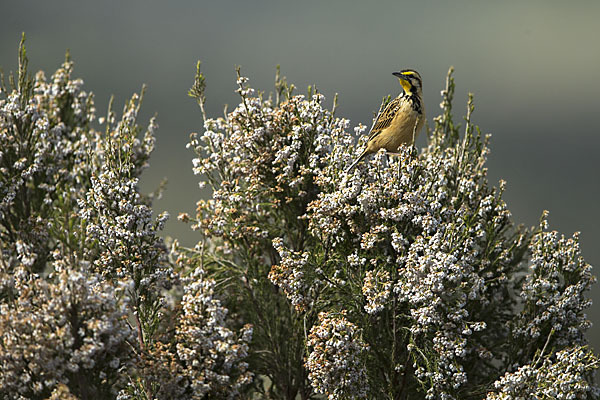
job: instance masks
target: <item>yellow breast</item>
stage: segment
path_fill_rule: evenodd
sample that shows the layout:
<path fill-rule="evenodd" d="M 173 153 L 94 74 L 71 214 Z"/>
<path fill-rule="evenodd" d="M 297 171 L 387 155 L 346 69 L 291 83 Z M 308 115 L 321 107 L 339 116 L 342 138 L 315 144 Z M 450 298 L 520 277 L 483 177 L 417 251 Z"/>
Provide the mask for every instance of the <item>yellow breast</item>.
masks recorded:
<path fill-rule="evenodd" d="M 412 143 L 424 125 L 425 118 L 424 109 L 422 114 L 416 113 L 409 103 L 405 103 L 397 113 L 389 127 L 385 128 L 368 143 L 367 152 L 372 153 L 377 152 L 380 148 L 385 148 L 388 152 L 397 153 L 400 145 L 407 143 Z"/>

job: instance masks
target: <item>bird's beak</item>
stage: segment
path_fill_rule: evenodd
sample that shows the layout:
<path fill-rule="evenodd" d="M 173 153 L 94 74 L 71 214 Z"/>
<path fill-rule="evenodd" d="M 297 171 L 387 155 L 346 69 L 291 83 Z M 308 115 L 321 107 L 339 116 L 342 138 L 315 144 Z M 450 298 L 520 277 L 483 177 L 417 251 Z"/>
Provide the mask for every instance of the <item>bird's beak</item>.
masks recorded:
<path fill-rule="evenodd" d="M 393 72 L 392 74 L 397 77 L 401 79 L 406 80 L 406 77 L 400 72 Z"/>

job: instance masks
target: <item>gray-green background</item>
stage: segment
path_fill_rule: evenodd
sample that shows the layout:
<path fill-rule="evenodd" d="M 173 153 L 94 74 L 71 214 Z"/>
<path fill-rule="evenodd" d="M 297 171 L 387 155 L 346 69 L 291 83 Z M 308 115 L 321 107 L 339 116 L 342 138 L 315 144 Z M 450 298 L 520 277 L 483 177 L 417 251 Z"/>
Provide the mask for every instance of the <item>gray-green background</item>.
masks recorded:
<path fill-rule="evenodd" d="M 157 145 L 142 187 L 149 192 L 166 176 L 169 181 L 164 198 L 155 204 L 157 210 L 167 209 L 172 216 L 165 233 L 191 245 L 198 237 L 175 218 L 180 211 L 193 212 L 196 200 L 202 195 L 191 172 L 192 154 L 184 148 L 190 132 L 201 130 L 201 117 L 196 105 L 186 94 L 193 81 L 195 61 L 201 59 L 207 79 L 208 113 L 219 115 L 224 104 L 236 105 L 234 65 L 240 65 L 256 89 L 271 90 L 277 63 L 289 80 L 302 89 L 313 83 L 331 100 L 334 93 L 340 94 L 339 115 L 368 125 L 384 94 L 397 94 L 399 87 L 390 72 L 411 66 L 422 73 L 429 120 L 436 115 L 448 66 L 456 67 L 457 94 L 455 103 L 458 118 L 464 114 L 467 92 L 475 93 L 475 122 L 485 131 L 493 134 L 488 166 L 490 179 L 495 183 L 501 178 L 509 182 L 505 197 L 516 221 L 533 226 L 544 208 L 550 210 L 550 227 L 568 235 L 581 230 L 582 253 L 590 264 L 600 266 L 600 236 L 598 200 L 600 189 L 598 152 L 600 148 L 600 2 L 594 1 L 413 1 L 253 1 L 249 0 L 191 1 L 123 0 L 97 1 L 0 0 L 0 64 L 5 71 L 15 70 L 18 43 L 23 30 L 27 35 L 27 48 L 32 70 L 44 69 L 48 77 L 60 64 L 68 47 L 75 62 L 75 76 L 85 79 L 85 89 L 94 91 L 99 115 L 104 115 L 110 94 L 120 108 L 127 97 L 147 83 L 142 122 L 157 112 L 159 125 Z M 588 312 L 595 325 L 588 334 L 597 352 L 600 348 L 600 288 L 596 286 L 591 296 L 597 301 Z M 426 141 L 423 134 L 416 143 L 422 147 Z"/>

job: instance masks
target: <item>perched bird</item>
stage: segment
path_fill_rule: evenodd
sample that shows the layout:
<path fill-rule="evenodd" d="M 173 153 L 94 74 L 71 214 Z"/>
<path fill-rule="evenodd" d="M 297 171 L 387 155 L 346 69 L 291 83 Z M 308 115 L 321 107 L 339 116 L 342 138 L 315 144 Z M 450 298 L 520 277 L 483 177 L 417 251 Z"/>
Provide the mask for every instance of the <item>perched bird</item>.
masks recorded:
<path fill-rule="evenodd" d="M 401 144 L 412 143 L 423 126 L 425 119 L 425 111 L 422 99 L 422 80 L 420 75 L 416 70 L 406 69 L 392 74 L 397 77 L 403 89 L 403 93 L 390 102 L 377 116 L 370 131 L 366 147 L 357 160 L 346 170 L 349 171 L 353 168 L 366 156 L 384 148 L 391 153 L 397 153 Z"/>

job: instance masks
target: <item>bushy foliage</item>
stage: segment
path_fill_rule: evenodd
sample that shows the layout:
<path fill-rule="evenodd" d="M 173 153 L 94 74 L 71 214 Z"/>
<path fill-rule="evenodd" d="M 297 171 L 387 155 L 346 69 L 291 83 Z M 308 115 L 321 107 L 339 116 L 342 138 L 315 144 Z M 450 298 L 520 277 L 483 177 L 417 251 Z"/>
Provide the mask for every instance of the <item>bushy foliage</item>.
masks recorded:
<path fill-rule="evenodd" d="M 158 234 L 168 216 L 165 212 L 153 218 L 150 197 L 139 194 L 138 180 L 154 147 L 155 119 L 143 130 L 136 121 L 142 98 L 136 94 L 125 106 L 121 118 L 117 118 L 110 105 L 106 118 L 96 119 L 93 97 L 82 89 L 83 82 L 71 78 L 73 63 L 68 59 L 48 81 L 41 71 L 33 79 L 29 76 L 23 42 L 20 47 L 18 76 L 9 76 L 8 86 L 2 78 L 0 105 L 0 397 L 7 399 L 126 399 L 232 397 L 252 379 L 244 360 L 252 330 L 246 327 L 238 334 L 227 327 L 230 323 L 227 311 L 213 295 L 214 282 L 182 258 L 177 265 L 168 259 L 169 252 Z M 103 131 L 97 129 L 98 123 L 106 125 Z"/>
<path fill-rule="evenodd" d="M 567 398 L 598 396 L 589 372 L 597 367 L 597 360 L 586 347 L 584 332 L 590 325 L 583 311 L 591 304 L 583 295 L 595 280 L 579 252 L 578 236 L 568 239 L 547 230 L 546 214 L 539 225 L 530 230 L 515 226 L 502 196 L 505 183 L 490 187 L 485 166 L 489 142 L 472 123 L 473 101 L 469 98 L 463 135 L 451 117 L 454 83 L 451 70 L 442 94 L 441 112 L 428 135 L 429 145 L 418 153 L 414 147 L 402 147 L 397 158 L 380 152 L 351 172 L 346 169 L 364 143 L 364 135 L 356 146 L 349 121 L 324 108 L 324 96 L 310 89 L 308 95 L 294 95 L 285 80 L 277 78 L 275 99 L 252 89 L 238 71 L 240 105 L 220 118 L 205 118 L 204 132 L 192 135 L 190 146 L 199 155 L 194 161 L 194 172 L 203 177 L 212 189 L 212 198 L 199 201 L 197 217 L 180 216 L 203 234 L 202 243 L 210 243 L 209 251 L 190 250 L 222 285 L 222 293 L 243 321 L 255 324 L 255 337 L 250 350 L 251 369 L 268 380 L 267 398 L 312 398 L 321 394 L 330 399 L 374 398 L 405 399 L 522 398 L 535 398 L 546 384 L 529 384 L 539 378 L 560 380 L 551 386 L 555 396 Z M 199 71 L 192 91 L 204 113 L 204 77 Z M 515 389 L 510 383 L 523 374 L 525 381 Z M 363 134 L 366 126 L 358 124 L 353 134 Z M 281 377 L 281 369 L 294 374 Z"/>
<path fill-rule="evenodd" d="M 192 134 L 189 146 L 196 154 L 194 170 L 212 190 L 211 197 L 197 202 L 197 216 L 180 215 L 198 234 L 198 245 L 187 249 L 174 240 L 168 247 L 159 235 L 169 215 L 153 213 L 152 198 L 139 192 L 139 179 L 154 147 L 155 118 L 144 129 L 137 123 L 143 92 L 127 102 L 119 119 L 110 104 L 105 118 L 97 118 L 92 94 L 83 90 L 83 81 L 71 79 L 73 63 L 68 59 L 48 81 L 42 72 L 29 77 L 24 45 L 20 45 L 18 74 L 1 83 L 0 105 L 0 397 L 10 399 L 392 399 L 440 399 L 597 398 L 600 392 L 591 377 L 599 362 L 585 343 L 587 291 L 596 279 L 580 254 L 577 233 L 570 239 L 548 229 L 545 213 L 536 228 L 516 227 L 502 198 L 505 183 L 490 187 L 486 174 L 487 140 L 472 123 L 473 102 L 469 99 L 463 135 L 451 117 L 454 82 L 450 71 L 442 97 L 442 111 L 429 132 L 427 148 L 401 147 L 399 157 L 378 153 L 349 173 L 346 169 L 364 143 L 364 124 L 350 130 L 350 122 L 324 106 L 325 97 L 310 87 L 307 96 L 297 94 L 278 73 L 274 96 L 255 92 L 238 70 L 239 106 L 216 119 L 205 114 L 204 79 L 199 67 L 190 94 L 198 100 L 205 121 L 202 133 Z"/>

